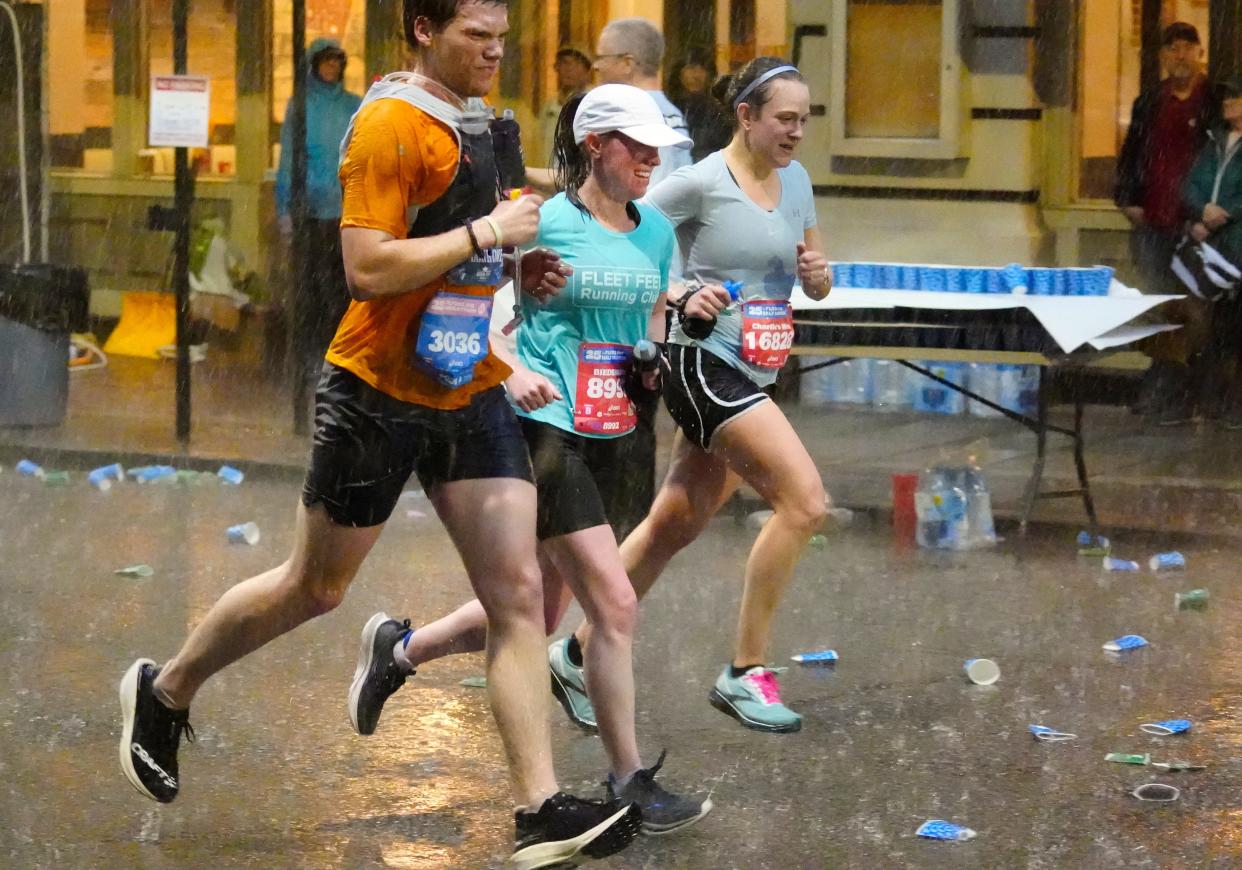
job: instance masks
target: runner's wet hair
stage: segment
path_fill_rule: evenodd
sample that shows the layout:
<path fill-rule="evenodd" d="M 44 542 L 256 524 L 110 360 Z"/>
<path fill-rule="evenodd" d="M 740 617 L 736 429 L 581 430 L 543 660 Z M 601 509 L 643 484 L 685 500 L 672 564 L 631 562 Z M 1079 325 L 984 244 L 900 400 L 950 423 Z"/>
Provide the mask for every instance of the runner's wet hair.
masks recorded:
<path fill-rule="evenodd" d="M 443 30 L 459 12 L 462 5 L 473 2 L 504 6 L 508 6 L 508 0 L 403 0 L 403 11 L 402 15 L 403 35 L 409 47 L 417 51 L 419 47 L 414 35 L 414 26 L 416 18 L 423 17 L 428 19 L 433 29 L 437 31 Z"/>
<path fill-rule="evenodd" d="M 562 108 L 555 127 L 553 152 L 554 182 L 557 189 L 565 191 L 568 199 L 581 209 L 585 209 L 578 196 L 578 190 L 588 177 L 592 165 L 586 152 L 585 143 L 576 143 L 573 128 L 573 122 L 584 95 L 580 94 L 568 99 Z"/>
<path fill-rule="evenodd" d="M 776 74 L 752 89 L 752 85 L 764 76 L 777 68 L 790 65 L 786 60 L 773 56 L 762 56 L 752 60 L 731 76 L 723 77 L 712 89 L 712 94 L 724 107 L 726 115 L 731 119 L 733 126 L 737 128 L 737 107 L 740 103 L 738 98 L 744 96 L 743 102 L 751 106 L 753 113 L 758 114 L 772 96 L 775 82 L 785 80 L 805 83 L 805 79 L 799 71 L 792 69 Z"/>

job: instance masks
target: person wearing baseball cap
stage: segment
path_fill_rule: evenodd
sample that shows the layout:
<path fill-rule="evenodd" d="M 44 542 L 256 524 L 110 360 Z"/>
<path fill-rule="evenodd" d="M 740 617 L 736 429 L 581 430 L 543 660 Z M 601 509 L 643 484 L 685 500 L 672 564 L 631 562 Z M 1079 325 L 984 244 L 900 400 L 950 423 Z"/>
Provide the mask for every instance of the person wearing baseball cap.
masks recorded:
<path fill-rule="evenodd" d="M 570 591 L 579 601 L 592 627 L 590 646 L 583 646 L 572 635 L 548 647 L 553 691 L 575 725 L 599 733 L 611 767 L 607 780 L 608 797 L 638 804 L 645 832 L 661 835 L 697 822 L 713 808 L 710 799 L 672 793 L 655 779 L 665 757 L 644 768 L 636 741 L 634 682 L 631 655 L 637 603 L 616 542 L 645 515 L 648 504 L 633 498 L 633 476 L 654 471 L 654 457 L 637 446 L 639 396 L 657 394 L 658 372 L 639 372 L 631 362 L 635 346 L 664 340 L 665 295 L 674 249 L 673 227 L 655 208 L 642 202 L 663 147 L 688 147 L 689 138 L 668 127 L 653 97 L 636 87 L 615 84 L 599 86 L 564 106 L 557 128 L 558 195 L 542 204 L 537 245 L 560 255 L 559 265 L 542 277 L 549 289 L 569 278 L 564 290 L 540 304 L 521 299 L 521 318 L 513 354 L 493 335 L 493 347 L 513 371 L 504 386 L 518 415 L 532 457 L 537 493 L 537 524 L 548 628 L 553 631 L 568 607 Z M 413 669 L 449 653 L 482 651 L 489 627 L 477 599 L 411 633 L 403 653 Z"/>
<path fill-rule="evenodd" d="M 1131 224 L 1131 256 L 1141 280 L 1140 289 L 1149 294 L 1177 294 L 1182 291 L 1169 265 L 1186 219 L 1181 192 L 1193 162 L 1206 143 L 1208 131 L 1219 124 L 1222 95 L 1218 86 L 1209 83 L 1203 69 L 1203 50 L 1197 28 L 1186 22 L 1172 22 L 1162 33 L 1160 56 L 1166 76 L 1158 85 L 1142 92 L 1133 103 L 1130 124 L 1117 161 L 1114 202 Z M 1195 410 L 1192 365 L 1197 365 L 1208 338 L 1210 313 L 1205 303 L 1190 298 L 1171 302 L 1161 308 L 1162 317 L 1183 326 L 1175 332 L 1147 340 L 1140 347 L 1153 358 L 1135 411 L 1145 412 L 1159 426 L 1177 426 L 1191 421 Z"/>

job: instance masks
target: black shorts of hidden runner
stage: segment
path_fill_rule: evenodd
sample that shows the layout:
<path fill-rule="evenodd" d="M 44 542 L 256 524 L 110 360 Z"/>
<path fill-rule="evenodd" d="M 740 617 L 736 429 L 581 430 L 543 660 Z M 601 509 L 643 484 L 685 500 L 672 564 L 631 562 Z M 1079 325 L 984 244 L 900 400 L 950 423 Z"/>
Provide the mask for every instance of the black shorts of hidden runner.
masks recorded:
<path fill-rule="evenodd" d="M 651 503 L 642 504 L 644 475 L 650 478 L 652 470 L 642 468 L 642 443 L 635 432 L 613 438 L 590 438 L 529 418 L 522 418 L 520 424 L 531 454 L 537 492 L 536 536 L 542 541 L 602 525 L 611 525 L 619 541 L 645 514 Z"/>
<path fill-rule="evenodd" d="M 415 473 L 427 493 L 440 484 L 473 479 L 512 478 L 534 482 L 529 456 L 517 419 L 500 385 L 474 395 L 470 404 L 457 410 L 442 410 L 404 402 L 379 391 L 350 372 L 326 363 L 316 393 L 315 429 L 310 462 L 301 497 L 306 506 L 322 503 L 335 524 L 362 528 L 382 524 L 389 518 L 411 473 Z"/>
<path fill-rule="evenodd" d="M 769 400 L 771 388 L 759 387 L 743 372 L 701 347 L 670 344 L 668 357 L 670 369 L 663 378 L 663 396 L 671 416 L 688 439 L 704 450 L 710 450 L 713 437 L 720 428 Z"/>

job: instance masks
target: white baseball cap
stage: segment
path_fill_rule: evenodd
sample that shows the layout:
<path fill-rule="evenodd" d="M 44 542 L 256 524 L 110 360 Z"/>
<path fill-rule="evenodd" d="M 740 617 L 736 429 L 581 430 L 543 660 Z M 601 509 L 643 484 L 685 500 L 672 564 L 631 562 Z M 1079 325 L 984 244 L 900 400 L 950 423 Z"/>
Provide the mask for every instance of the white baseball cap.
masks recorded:
<path fill-rule="evenodd" d="M 619 132 L 643 144 L 656 148 L 672 146 L 690 148 L 692 140 L 667 125 L 663 112 L 649 93 L 634 86 L 622 84 L 603 84 L 589 91 L 583 98 L 575 114 L 573 128 L 575 142 L 581 144 L 589 133 Z"/>

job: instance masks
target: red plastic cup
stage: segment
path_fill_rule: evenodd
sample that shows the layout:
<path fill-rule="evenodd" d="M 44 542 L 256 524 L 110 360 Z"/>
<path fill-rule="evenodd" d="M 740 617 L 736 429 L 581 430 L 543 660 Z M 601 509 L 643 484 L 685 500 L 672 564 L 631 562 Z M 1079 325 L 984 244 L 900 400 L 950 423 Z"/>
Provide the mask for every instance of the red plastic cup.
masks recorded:
<path fill-rule="evenodd" d="M 917 523 L 914 495 L 918 485 L 919 475 L 909 473 L 903 473 L 891 475 L 892 493 L 892 515 L 894 529 L 901 535 L 913 536 Z"/>

